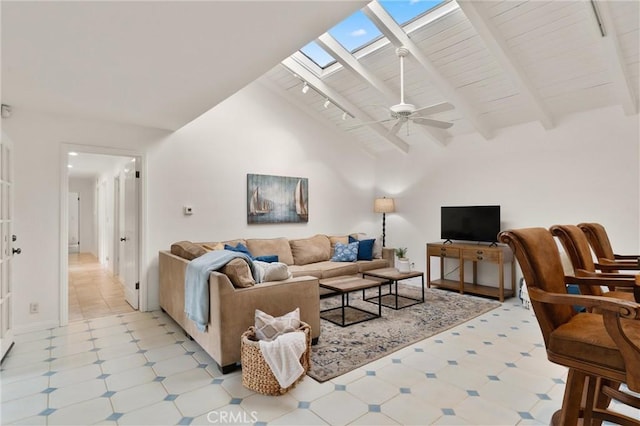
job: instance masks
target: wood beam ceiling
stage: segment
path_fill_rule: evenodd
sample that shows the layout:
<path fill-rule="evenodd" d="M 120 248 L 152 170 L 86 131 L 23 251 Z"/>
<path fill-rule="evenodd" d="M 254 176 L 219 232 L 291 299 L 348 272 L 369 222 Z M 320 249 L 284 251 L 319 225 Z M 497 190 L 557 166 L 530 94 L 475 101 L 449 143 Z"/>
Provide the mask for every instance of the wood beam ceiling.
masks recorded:
<path fill-rule="evenodd" d="M 538 94 L 535 88 L 527 76 L 525 71 L 511 52 L 506 42 L 499 32 L 498 28 L 494 25 L 483 6 L 477 2 L 466 0 L 459 0 L 458 5 L 472 25 L 476 30 L 486 46 L 502 68 L 516 86 L 521 94 L 528 102 L 530 106 L 545 129 L 550 129 L 554 127 L 554 120 L 551 114 Z"/>
<path fill-rule="evenodd" d="M 371 2 L 361 10 L 391 42 L 394 46 L 398 47 L 403 46 L 408 49 L 412 55 L 426 71 L 427 78 L 439 89 L 446 99 L 456 107 L 482 136 L 486 139 L 490 139 L 493 135 L 493 129 L 491 129 L 480 119 L 476 110 L 467 100 L 462 97 L 428 58 L 423 54 L 419 48 L 378 2 Z"/>
<path fill-rule="evenodd" d="M 604 36 L 602 36 L 602 44 L 604 52 L 606 55 L 611 77 L 613 81 L 618 99 L 622 105 L 626 115 L 633 115 L 638 113 L 638 101 L 634 95 L 633 89 L 630 83 L 630 79 L 626 69 L 625 62 L 621 49 L 619 39 L 613 19 L 610 7 L 607 1 L 600 1 L 595 4 L 604 28 Z M 586 3 L 585 7 L 592 8 L 591 4 Z M 598 30 L 598 36 L 602 35 Z"/>
<path fill-rule="evenodd" d="M 332 99 L 350 114 L 364 122 L 376 120 L 375 118 L 366 113 L 359 108 L 314 74 L 290 57 L 282 61 L 282 64 L 293 73 L 297 75 L 321 93 Z M 397 149 L 404 154 L 409 153 L 409 146 L 405 141 L 393 134 L 390 134 L 387 128 L 379 123 L 368 123 L 367 126 L 381 137 L 387 140 Z"/>
<path fill-rule="evenodd" d="M 389 105 L 394 105 L 398 102 L 399 96 L 381 79 L 365 67 L 333 37 L 328 32 L 319 37 L 316 41 L 321 47 L 329 53 L 346 69 L 350 71 L 362 80 L 366 82 L 375 90 L 385 98 Z M 443 131 L 429 127 L 417 126 L 418 129 L 430 139 L 441 145 L 446 145 L 446 137 Z M 412 103 L 410 99 L 406 98 L 408 103 Z"/>

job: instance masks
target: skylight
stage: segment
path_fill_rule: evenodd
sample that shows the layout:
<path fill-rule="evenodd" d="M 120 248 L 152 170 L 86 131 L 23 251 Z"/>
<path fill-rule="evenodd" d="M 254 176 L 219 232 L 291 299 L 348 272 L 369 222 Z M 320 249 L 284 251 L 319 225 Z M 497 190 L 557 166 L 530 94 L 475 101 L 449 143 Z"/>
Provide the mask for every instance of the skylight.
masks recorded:
<path fill-rule="evenodd" d="M 353 53 L 382 36 L 379 30 L 362 11 L 357 11 L 332 28 L 327 32 L 332 36 L 349 52 Z M 448 0 L 377 0 L 399 25 L 404 25 L 418 18 Z M 301 48 L 301 52 L 323 69 L 333 64 L 337 61 L 316 43 L 312 42 Z"/>
<path fill-rule="evenodd" d="M 393 18 L 401 26 L 413 20 L 438 6 L 447 0 L 377 0 L 380 4 Z"/>
<path fill-rule="evenodd" d="M 301 47 L 300 51 L 319 66 L 319 67 L 324 68 L 336 62 L 335 58 L 334 58 L 317 44 L 314 40 L 302 48 Z"/>
<path fill-rule="evenodd" d="M 329 34 L 335 38 L 341 45 L 351 53 L 368 44 L 382 34 L 378 29 L 366 16 L 362 11 L 358 11 L 353 14 L 329 30 Z"/>

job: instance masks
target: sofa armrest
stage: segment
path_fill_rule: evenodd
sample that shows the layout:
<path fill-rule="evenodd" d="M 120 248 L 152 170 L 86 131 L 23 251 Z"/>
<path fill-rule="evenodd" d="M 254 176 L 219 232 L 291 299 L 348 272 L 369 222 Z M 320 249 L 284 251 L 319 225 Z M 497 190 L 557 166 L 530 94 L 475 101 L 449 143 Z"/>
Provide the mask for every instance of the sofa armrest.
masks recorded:
<path fill-rule="evenodd" d="M 239 336 L 255 322 L 255 310 L 259 309 L 273 316 L 281 316 L 300 307 L 300 320 L 310 325 L 312 338 L 317 338 L 320 334 L 320 303 L 318 278 L 309 276 L 303 276 L 281 281 L 264 282 L 248 288 L 234 288 L 226 276 L 217 272 L 212 272 L 210 276 L 210 322 L 207 333 L 221 346 L 212 349 L 215 354 L 214 358 L 223 366 L 240 360 L 240 341 Z"/>
<path fill-rule="evenodd" d="M 189 320 L 184 312 L 184 282 L 187 265 L 189 261 L 174 255 L 167 251 L 160 251 L 159 256 L 160 284 L 160 306 L 222 367 L 234 364 L 240 361 L 240 335 L 254 324 L 255 308 L 276 316 L 280 316 L 299 307 L 302 320 L 311 326 L 313 339 L 320 335 L 320 319 L 319 284 L 317 277 L 303 276 L 281 281 L 266 282 L 247 288 L 235 288 L 225 274 L 214 271 L 209 274 L 209 284 L 210 314 L 206 332 L 200 332 L 193 321 Z"/>
<path fill-rule="evenodd" d="M 383 247 L 382 250 L 382 258 L 387 260 L 389 267 L 395 267 L 395 249 L 393 248 Z"/>

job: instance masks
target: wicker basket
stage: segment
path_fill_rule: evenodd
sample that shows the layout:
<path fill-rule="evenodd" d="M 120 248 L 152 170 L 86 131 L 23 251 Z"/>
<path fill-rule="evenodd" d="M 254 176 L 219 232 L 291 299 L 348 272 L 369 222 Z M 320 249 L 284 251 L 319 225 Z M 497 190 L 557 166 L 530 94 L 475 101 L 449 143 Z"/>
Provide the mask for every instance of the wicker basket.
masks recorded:
<path fill-rule="evenodd" d="M 301 321 L 301 326 L 299 330 L 305 333 L 307 348 L 300 359 L 304 371 L 298 379 L 290 386 L 286 388 L 282 388 L 264 359 L 260 349 L 259 341 L 255 338 L 255 329 L 252 325 L 247 331 L 242 334 L 241 345 L 242 384 L 249 389 L 262 394 L 269 395 L 280 395 L 284 394 L 294 387 L 296 383 L 300 381 L 309 370 L 311 363 L 310 359 L 311 349 L 311 327 L 307 324 Z"/>

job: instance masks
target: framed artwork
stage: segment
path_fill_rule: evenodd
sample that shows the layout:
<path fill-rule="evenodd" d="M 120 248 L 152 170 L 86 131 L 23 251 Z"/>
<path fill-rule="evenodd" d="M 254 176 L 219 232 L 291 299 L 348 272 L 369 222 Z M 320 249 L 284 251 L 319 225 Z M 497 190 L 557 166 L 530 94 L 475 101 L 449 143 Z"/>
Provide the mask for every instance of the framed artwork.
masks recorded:
<path fill-rule="evenodd" d="M 308 179 L 304 178 L 251 174 L 247 174 L 247 224 L 289 223 L 308 223 Z"/>

